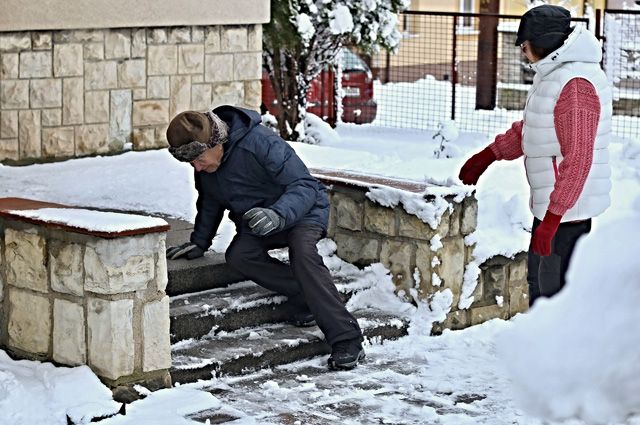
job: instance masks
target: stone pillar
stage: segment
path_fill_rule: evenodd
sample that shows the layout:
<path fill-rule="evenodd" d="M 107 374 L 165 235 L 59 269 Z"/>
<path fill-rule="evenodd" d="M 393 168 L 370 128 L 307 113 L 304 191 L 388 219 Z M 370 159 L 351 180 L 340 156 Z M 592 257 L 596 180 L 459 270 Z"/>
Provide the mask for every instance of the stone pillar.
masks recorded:
<path fill-rule="evenodd" d="M 169 333 L 169 299 L 165 293 L 167 278 L 164 230 L 123 236 L 106 237 L 93 235 L 86 229 L 80 234 L 69 228 L 52 228 L 48 224 L 36 225 L 23 222 L 18 218 L 14 220 L 0 217 L 0 345 L 19 357 L 53 361 L 71 366 L 86 364 L 109 385 L 159 379 L 168 384 L 168 370 L 171 364 Z"/>

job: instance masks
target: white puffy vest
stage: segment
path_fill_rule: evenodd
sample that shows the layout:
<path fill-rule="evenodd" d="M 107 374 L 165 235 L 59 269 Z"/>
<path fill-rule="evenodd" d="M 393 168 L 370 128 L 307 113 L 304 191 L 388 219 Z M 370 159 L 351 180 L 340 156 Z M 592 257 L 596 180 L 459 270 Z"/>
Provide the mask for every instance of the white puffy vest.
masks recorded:
<path fill-rule="evenodd" d="M 554 108 L 565 85 L 573 78 L 584 78 L 592 83 L 600 99 L 601 109 L 594 149 L 593 163 L 582 192 L 576 203 L 562 218 L 563 222 L 587 219 L 603 213 L 610 206 L 611 173 L 609 164 L 608 147 L 611 138 L 612 96 L 610 84 L 600 67 L 601 49 L 597 39 L 581 25 L 578 25 L 562 46 L 545 58 L 531 65 L 536 72 L 533 84 L 529 91 L 525 108 L 522 140 L 527 176 L 531 190 L 530 199 L 530 207 L 534 216 L 542 220 L 547 210 L 558 172 L 558 168 L 563 159 L 554 124 Z"/>

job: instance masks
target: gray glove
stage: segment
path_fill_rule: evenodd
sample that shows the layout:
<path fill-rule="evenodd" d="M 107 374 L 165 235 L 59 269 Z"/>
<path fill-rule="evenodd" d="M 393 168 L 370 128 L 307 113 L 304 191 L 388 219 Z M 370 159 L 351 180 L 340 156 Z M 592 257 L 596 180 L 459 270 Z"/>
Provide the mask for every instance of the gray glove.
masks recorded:
<path fill-rule="evenodd" d="M 167 259 L 172 260 L 183 258 L 190 260 L 204 256 L 204 250 L 191 242 L 187 242 L 179 246 L 175 246 L 171 247 L 166 250 L 166 255 Z"/>
<path fill-rule="evenodd" d="M 266 208 L 252 208 L 243 215 L 243 220 L 248 221 L 248 225 L 253 233 L 260 236 L 264 236 L 275 231 L 280 230 L 284 227 L 284 221 L 274 210 Z"/>

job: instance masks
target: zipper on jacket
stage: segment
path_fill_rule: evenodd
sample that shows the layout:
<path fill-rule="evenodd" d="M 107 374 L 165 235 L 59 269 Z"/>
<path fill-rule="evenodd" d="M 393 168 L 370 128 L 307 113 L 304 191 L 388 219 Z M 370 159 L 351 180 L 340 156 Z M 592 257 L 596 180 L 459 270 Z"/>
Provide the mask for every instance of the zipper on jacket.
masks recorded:
<path fill-rule="evenodd" d="M 530 209 L 533 210 L 533 192 L 531 184 L 528 173 L 528 169 L 527 162 L 528 157 L 525 154 L 524 159 L 524 165 L 526 178 L 530 189 L 529 206 Z"/>

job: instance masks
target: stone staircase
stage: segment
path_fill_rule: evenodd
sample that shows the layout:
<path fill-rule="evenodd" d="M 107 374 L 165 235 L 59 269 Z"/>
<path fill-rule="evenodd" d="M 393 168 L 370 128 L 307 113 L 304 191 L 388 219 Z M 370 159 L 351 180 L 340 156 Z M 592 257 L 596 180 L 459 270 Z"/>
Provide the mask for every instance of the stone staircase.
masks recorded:
<path fill-rule="evenodd" d="M 330 348 L 324 341 L 321 331 L 317 327 L 297 328 L 285 322 L 292 313 L 285 298 L 262 288 L 250 281 L 243 281 L 242 277 L 226 265 L 223 254 L 209 252 L 202 258 L 193 261 L 177 260 L 168 262 L 168 282 L 167 293 L 171 296 L 170 313 L 172 348 L 172 368 L 170 372 L 174 383 L 192 382 L 201 379 L 209 379 L 213 376 L 240 374 L 330 353 Z M 366 338 L 379 340 L 397 338 L 406 334 L 407 322 L 378 310 L 367 309 L 352 312 L 358 319 Z M 172 228 L 167 237 L 167 246 L 184 242 L 190 234 L 190 223 L 169 219 Z M 336 283 L 346 301 L 352 294 L 347 281 L 336 279 Z"/>

